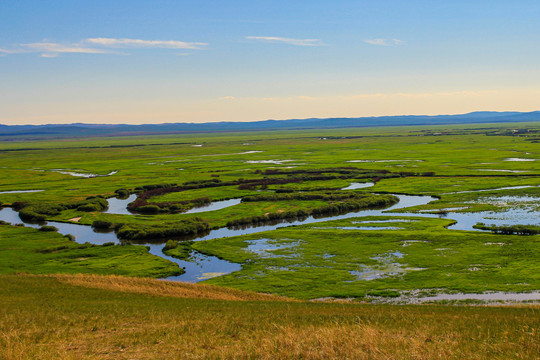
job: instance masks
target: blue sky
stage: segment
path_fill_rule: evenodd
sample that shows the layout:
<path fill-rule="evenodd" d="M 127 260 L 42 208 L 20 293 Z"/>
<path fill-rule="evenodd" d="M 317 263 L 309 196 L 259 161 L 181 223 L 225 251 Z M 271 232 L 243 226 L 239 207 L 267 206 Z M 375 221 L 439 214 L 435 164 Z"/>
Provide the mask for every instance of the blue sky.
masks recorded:
<path fill-rule="evenodd" d="M 540 1 L 315 1 L 83 1 L 7 1 L 0 1 L 0 124 L 74 123 L 139 123 L 237 121 L 292 118 L 460 113 L 479 110 L 531 111 L 540 109 Z"/>

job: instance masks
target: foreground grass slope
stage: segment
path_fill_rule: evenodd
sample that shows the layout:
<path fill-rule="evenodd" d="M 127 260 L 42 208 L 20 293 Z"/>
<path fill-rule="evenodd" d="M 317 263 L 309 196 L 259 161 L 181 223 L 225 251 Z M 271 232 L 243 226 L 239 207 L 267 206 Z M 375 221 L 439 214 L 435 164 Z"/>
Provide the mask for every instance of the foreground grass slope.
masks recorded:
<path fill-rule="evenodd" d="M 365 305 L 342 303 L 324 303 L 292 302 L 273 297 L 207 286 L 176 284 L 155 280 L 81 275 L 69 276 L 0 275 L 0 359 L 7 359 L 199 359 L 203 358 L 320 359 L 487 359 L 536 359 L 540 351 L 540 309 L 536 307 L 465 307 Z"/>

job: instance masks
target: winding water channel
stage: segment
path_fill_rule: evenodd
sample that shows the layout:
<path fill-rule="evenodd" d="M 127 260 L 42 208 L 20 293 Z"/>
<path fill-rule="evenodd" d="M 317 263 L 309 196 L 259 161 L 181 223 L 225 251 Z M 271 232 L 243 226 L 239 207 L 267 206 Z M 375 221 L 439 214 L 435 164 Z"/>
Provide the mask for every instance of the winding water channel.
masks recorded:
<path fill-rule="evenodd" d="M 437 199 L 429 196 L 416 196 L 396 194 L 400 201 L 387 209 L 365 210 L 321 218 L 308 217 L 304 219 L 285 222 L 277 224 L 247 227 L 239 229 L 223 228 L 213 230 L 207 234 L 192 240 L 201 241 L 249 234 L 278 229 L 282 227 L 367 216 L 391 216 L 402 217 L 406 216 L 423 217 L 436 217 L 441 216 L 433 213 L 389 212 L 414 206 L 427 204 Z M 195 282 L 241 270 L 241 265 L 223 260 L 216 257 L 203 254 L 196 251 L 192 252 L 188 261 L 181 260 L 165 255 L 162 251 L 164 244 L 147 243 L 150 253 L 174 262 L 186 270 L 184 274 L 167 278 L 169 280 Z M 466 213 L 448 212 L 447 218 L 456 220 L 455 224 L 448 228 L 458 230 L 476 230 L 472 226 L 479 222 L 500 225 L 529 224 L 537 224 L 539 216 L 537 210 L 532 212 L 524 208 L 515 208 L 504 212 L 482 212 Z M 90 226 L 80 224 L 49 221 L 47 225 L 55 226 L 60 234 L 69 234 L 74 235 L 77 242 L 82 243 L 86 242 L 99 245 L 109 242 L 120 243 L 114 231 L 97 231 Z M 132 195 L 126 199 L 108 198 L 109 206 L 105 213 L 113 214 L 134 215 L 127 210 L 127 204 L 135 200 L 136 195 Z M 189 213 L 212 211 L 239 204 L 242 199 L 232 199 L 223 201 L 215 202 L 210 205 L 190 210 Z M 17 212 L 10 208 L 0 208 L 0 220 L 13 224 L 23 223 Z M 342 190 L 356 189 L 370 186 L 372 183 L 355 185 L 354 183 Z M 24 223 L 25 226 L 38 228 L 45 224 Z"/>

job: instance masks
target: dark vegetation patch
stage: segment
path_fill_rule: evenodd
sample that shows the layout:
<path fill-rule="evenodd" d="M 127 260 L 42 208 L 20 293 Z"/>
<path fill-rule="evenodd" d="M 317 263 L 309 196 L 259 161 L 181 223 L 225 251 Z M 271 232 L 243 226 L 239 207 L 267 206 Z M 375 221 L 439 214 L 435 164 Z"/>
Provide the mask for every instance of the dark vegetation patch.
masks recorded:
<path fill-rule="evenodd" d="M 179 221 L 172 224 L 147 225 L 131 224 L 125 224 L 120 226 L 117 231 L 118 238 L 124 240 L 160 240 L 165 238 L 190 236 L 204 233 L 210 230 L 209 224 L 198 218 L 193 218 L 191 219 Z"/>
<path fill-rule="evenodd" d="M 387 170 L 365 170 L 352 167 L 341 167 L 337 168 L 294 170 L 286 171 L 273 169 L 257 170 L 253 173 L 265 176 L 260 179 L 245 179 L 241 178 L 236 180 L 224 181 L 215 177 L 208 180 L 187 181 L 181 185 L 173 184 L 159 184 L 147 185 L 135 188 L 138 193 L 137 199 L 128 205 L 129 211 L 148 214 L 167 213 L 177 213 L 186 211 L 192 208 L 206 205 L 210 203 L 211 199 L 207 197 L 203 197 L 191 200 L 147 203 L 149 199 L 165 194 L 197 189 L 231 186 L 237 186 L 241 190 L 265 189 L 270 185 L 283 185 L 293 183 L 300 183 L 310 181 L 344 179 L 368 179 L 375 182 L 385 178 L 421 175 L 413 172 L 403 172 L 393 173 Z"/>
<path fill-rule="evenodd" d="M 227 222 L 227 227 L 233 227 L 264 223 L 276 223 L 282 220 L 297 219 L 302 219 L 309 216 L 322 217 L 333 215 L 344 214 L 370 208 L 380 208 L 392 205 L 399 201 L 397 197 L 390 195 L 376 195 L 368 193 L 352 193 L 322 193 L 318 194 L 308 193 L 295 193 L 260 195 L 246 197 L 242 200 L 247 202 L 262 201 L 285 201 L 319 200 L 328 201 L 329 204 L 309 209 L 290 210 L 283 212 L 274 212 L 259 216 L 244 217 Z"/>
<path fill-rule="evenodd" d="M 486 225 L 482 223 L 479 223 L 473 226 L 476 229 L 487 230 L 492 232 L 496 234 L 509 235 L 535 235 L 540 234 L 540 226 L 524 225 L 512 225 L 502 226 L 490 225 Z"/>
<path fill-rule="evenodd" d="M 85 200 L 61 204 L 52 204 L 29 202 L 30 203 L 22 202 L 13 203 L 14 209 L 18 210 L 20 218 L 24 221 L 31 222 L 43 222 L 49 217 L 56 216 L 65 210 L 74 209 L 85 212 L 103 211 L 107 209 L 108 205 L 107 200 L 102 197 L 89 197 Z"/>

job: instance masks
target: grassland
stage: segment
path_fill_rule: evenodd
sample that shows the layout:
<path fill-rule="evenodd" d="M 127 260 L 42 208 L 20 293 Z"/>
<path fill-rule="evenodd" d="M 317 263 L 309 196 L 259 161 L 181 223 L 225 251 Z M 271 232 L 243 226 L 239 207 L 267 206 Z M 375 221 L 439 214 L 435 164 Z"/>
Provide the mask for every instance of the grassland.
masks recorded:
<path fill-rule="evenodd" d="M 472 307 L 363 305 L 344 303 L 325 303 L 293 302 L 274 297 L 197 285 L 169 283 L 155 280 L 81 275 L 69 276 L 0 275 L 0 358 L 5 359 L 165 359 L 301 359 L 488 359 L 536 359 L 540 350 L 539 331 L 540 315 L 538 307 Z"/>
<path fill-rule="evenodd" d="M 396 306 L 356 303 L 384 299 L 416 290 L 429 294 L 439 290 L 471 292 L 539 290 L 540 235 L 524 236 L 449 230 L 452 219 L 422 217 L 420 211 L 416 216 L 351 218 L 285 228 L 265 233 L 200 242 L 184 242 L 166 253 L 185 259 L 193 249 L 243 265 L 242 270 L 195 285 L 152 280 L 142 277 L 164 277 L 182 272 L 177 265 L 148 253 L 147 247 L 134 245 L 98 246 L 76 243 L 57 233 L 0 224 L 0 359 L 160 358 L 365 359 L 537 359 L 540 352 L 540 314 L 537 306 L 492 307 Z M 287 212 L 309 212 L 321 207 L 340 204 L 338 200 L 283 200 L 244 202 L 221 210 L 195 214 L 167 211 L 151 215 L 118 215 L 65 206 L 92 196 L 111 197 L 118 188 L 141 194 L 144 185 L 201 183 L 219 180 L 225 185 L 164 193 L 149 198 L 149 204 L 188 201 L 206 197 L 213 201 L 267 194 L 331 193 L 354 182 L 377 182 L 373 187 L 352 191 L 359 194 L 373 192 L 433 195 L 440 199 L 412 210 L 444 213 L 446 208 L 459 208 L 463 212 L 501 210 L 526 206 L 500 197 L 528 197 L 527 209 L 538 211 L 540 192 L 540 124 L 534 123 L 489 125 L 371 128 L 107 138 L 49 141 L 0 141 L 0 203 L 47 210 L 46 219 L 90 225 L 98 220 L 112 225 L 148 228 L 172 227 L 189 219 L 216 229 L 235 219 Z M 322 169 L 330 169 L 326 179 L 288 180 Z M 299 299 L 356 297 L 355 301 L 308 302 Z M 69 175 L 64 171 L 102 175 L 88 178 Z M 281 180 L 247 187 L 249 181 Z M 343 176 L 337 169 L 354 169 L 354 175 Z M 1 193 L 18 190 L 44 190 L 32 193 Z"/>
<path fill-rule="evenodd" d="M 194 188 L 152 196 L 148 204 L 185 201 L 207 197 L 213 201 L 289 191 L 322 192 L 342 188 L 353 182 L 377 181 L 374 187 L 354 191 L 359 193 L 368 192 L 422 194 L 438 196 L 440 200 L 412 210 L 443 211 L 448 208 L 462 208 L 458 211 L 500 210 L 516 205 L 488 199 L 502 195 L 538 197 L 540 190 L 540 156 L 537 143 L 539 124 L 436 126 L 428 130 L 410 127 L 259 132 L 224 134 L 204 134 L 49 141 L 0 142 L 0 200 L 4 205 L 19 202 L 51 207 L 83 200 L 89 196 L 113 196 L 116 189 L 125 188 L 134 193 L 144 185 L 199 183 L 218 181 L 225 186 Z M 138 229 L 151 229 L 172 228 L 185 220 L 195 221 L 215 229 L 247 217 L 263 218 L 269 214 L 294 213 L 308 214 L 315 209 L 334 204 L 321 200 L 248 201 L 217 211 L 189 214 L 164 212 L 152 215 L 123 215 L 73 209 L 46 212 L 47 219 L 66 222 L 76 219 L 79 224 L 92 225 L 96 220 Z M 483 238 L 492 234 L 449 232 L 434 220 L 422 220 L 426 228 L 376 232 L 380 237 L 380 249 L 348 249 L 363 254 L 357 261 L 371 262 L 370 258 L 385 253 L 390 238 L 414 238 L 430 233 L 441 237 L 432 241 L 432 245 L 451 237 L 455 247 L 491 241 Z M 229 242 L 246 241 L 231 239 L 194 245 L 198 250 L 245 264 L 244 270 L 236 275 L 250 278 L 259 273 L 248 270 L 247 261 L 274 266 L 256 257 L 247 258 L 242 245 L 230 246 Z M 404 287 L 382 281 L 368 282 L 369 286 L 336 285 L 344 281 L 351 281 L 351 266 L 343 262 L 332 265 L 342 273 L 323 294 L 359 296 L 367 292 L 390 286 L 398 290 Z M 486 262 L 482 259 L 465 264 L 456 255 L 449 258 L 460 266 L 450 269 L 453 281 L 443 281 L 438 285 L 461 290 L 487 284 L 480 281 L 458 280 L 477 277 L 483 272 L 454 277 L 454 272 L 477 263 L 505 262 L 503 254 L 496 254 L 497 260 Z M 319 230 L 314 227 L 300 227 L 282 231 L 292 231 L 292 239 L 302 239 L 308 233 L 315 239 L 325 237 L 331 245 L 335 239 L 372 237 L 372 233 L 363 232 L 357 237 L 339 229 Z M 143 276 L 160 276 L 172 270 L 156 270 L 150 265 L 128 267 L 127 263 L 121 266 L 102 264 L 101 268 L 111 267 L 110 273 Z M 273 285 L 254 289 L 302 297 L 318 293 L 302 287 Z M 532 290 L 536 283 L 523 287 L 497 277 L 488 271 L 493 289 Z M 422 279 L 422 274 L 433 275 L 430 270 L 404 274 L 408 288 L 433 286 Z M 264 281 L 231 280 L 231 276 L 213 280 L 248 289 L 247 283 L 270 284 L 274 275 L 264 272 Z M 19 251 L 38 254 L 26 240 L 20 229 L 12 229 L 9 238 L 18 239 Z M 48 253 L 65 267 L 63 257 L 70 258 L 77 244 L 70 243 L 67 249 Z M 305 172 L 302 176 L 327 168 L 325 175 L 330 178 L 288 181 L 299 176 L 295 171 Z M 112 247 L 104 250 L 93 249 L 84 251 L 105 252 L 133 252 L 151 258 L 144 249 Z M 294 270 L 297 275 L 310 268 L 311 260 L 304 258 Z M 246 182 L 278 180 L 283 182 L 244 187 L 238 185 Z M 514 245 L 502 248 L 522 251 L 521 240 L 507 238 Z M 115 174 L 88 178 L 69 175 L 63 171 L 100 175 Z M 282 275 L 289 282 L 305 282 L 300 275 L 295 281 L 286 270 Z M 535 270 L 533 266 L 517 273 L 524 279 Z M 15 190 L 45 190 L 33 193 L 1 193 Z M 314 276 L 320 279 L 334 278 L 324 271 Z M 357 169 L 346 176 L 334 169 Z M 484 191 L 515 186 L 531 186 L 527 188 Z M 529 239 L 533 255 L 537 241 L 535 237 Z M 24 271 L 25 265 L 18 268 L 11 262 L 12 271 Z M 474 254 L 481 254 L 483 246 L 475 245 Z M 54 234 L 38 234 L 55 242 Z M 320 251 L 325 245 L 320 243 L 311 251 Z M 96 262 L 100 256 L 91 256 L 87 262 Z M 91 268 L 83 263 L 71 267 Z M 73 253 L 73 259 L 87 258 Z M 11 248 L 12 244 L 7 241 L 3 248 Z M 186 249 L 177 252 L 185 257 Z M 407 254 L 407 262 L 413 259 Z M 167 238 L 155 240 L 166 242 Z"/>

